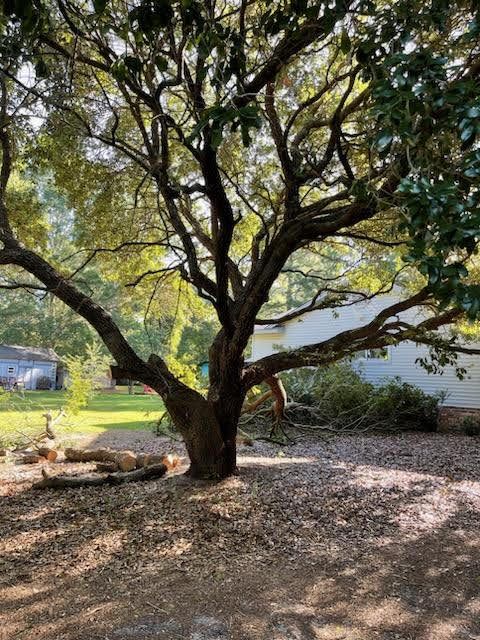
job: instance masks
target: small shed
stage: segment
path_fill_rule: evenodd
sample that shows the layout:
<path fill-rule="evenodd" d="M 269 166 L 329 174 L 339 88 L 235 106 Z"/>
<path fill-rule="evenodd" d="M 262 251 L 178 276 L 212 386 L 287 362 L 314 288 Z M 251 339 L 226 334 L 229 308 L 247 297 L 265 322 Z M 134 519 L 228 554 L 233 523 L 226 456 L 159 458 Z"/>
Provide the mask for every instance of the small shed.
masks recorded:
<path fill-rule="evenodd" d="M 16 384 L 20 384 L 27 390 L 36 390 L 40 378 L 47 377 L 50 381 L 50 389 L 55 389 L 56 383 L 57 370 L 59 358 L 53 349 L 46 348 L 28 347 L 13 345 L 0 345 L 0 382 L 2 386 L 12 387 Z"/>

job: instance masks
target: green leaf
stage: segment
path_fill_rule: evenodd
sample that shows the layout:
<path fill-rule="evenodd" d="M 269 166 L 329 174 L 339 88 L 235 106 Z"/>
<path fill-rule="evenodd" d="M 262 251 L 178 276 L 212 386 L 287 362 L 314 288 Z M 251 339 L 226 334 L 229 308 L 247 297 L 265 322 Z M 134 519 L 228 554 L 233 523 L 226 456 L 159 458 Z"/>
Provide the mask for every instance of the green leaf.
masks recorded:
<path fill-rule="evenodd" d="M 470 126 L 467 126 L 462 130 L 460 135 L 460 139 L 464 142 L 468 141 L 475 133 L 475 127 L 472 125 L 468 125 Z"/>
<path fill-rule="evenodd" d="M 375 142 L 375 146 L 377 150 L 381 152 L 386 150 L 391 144 L 393 139 L 393 135 L 391 131 L 387 130 L 382 130 L 377 136 Z"/>
<path fill-rule="evenodd" d="M 211 142 L 211 146 L 215 151 L 219 147 L 222 141 L 223 137 L 223 135 L 221 127 L 216 128 L 212 129 Z"/>
<path fill-rule="evenodd" d="M 341 41 L 340 45 L 341 51 L 345 54 L 346 54 L 351 50 L 352 46 L 352 44 L 349 36 L 347 31 L 343 29 L 341 36 Z"/>
<path fill-rule="evenodd" d="M 125 64 L 132 72 L 136 74 L 140 72 L 142 68 L 142 64 L 141 60 L 133 56 L 127 56 L 123 59 L 125 60 Z"/>
<path fill-rule="evenodd" d="M 249 127 L 242 123 L 241 128 L 241 133 L 243 145 L 246 147 L 250 146 L 252 140 L 249 131 Z"/>
<path fill-rule="evenodd" d="M 99 14 L 103 13 L 106 8 L 108 1 L 109 0 L 93 0 L 93 4 L 95 13 Z"/>
<path fill-rule="evenodd" d="M 476 118 L 480 117 L 480 107 L 473 107 L 468 109 L 467 114 L 466 114 L 468 118 Z"/>
<path fill-rule="evenodd" d="M 41 58 L 36 62 L 35 67 L 35 72 L 37 77 L 40 78 L 45 78 L 49 76 L 49 70 L 47 65 L 45 61 Z"/>
<path fill-rule="evenodd" d="M 166 71 L 168 67 L 168 61 L 165 57 L 158 55 L 155 58 L 155 63 L 159 71 L 162 72 Z"/>
<path fill-rule="evenodd" d="M 124 58 L 118 58 L 111 66 L 110 70 L 114 78 L 122 83 L 126 79 L 127 75 L 127 69 Z"/>

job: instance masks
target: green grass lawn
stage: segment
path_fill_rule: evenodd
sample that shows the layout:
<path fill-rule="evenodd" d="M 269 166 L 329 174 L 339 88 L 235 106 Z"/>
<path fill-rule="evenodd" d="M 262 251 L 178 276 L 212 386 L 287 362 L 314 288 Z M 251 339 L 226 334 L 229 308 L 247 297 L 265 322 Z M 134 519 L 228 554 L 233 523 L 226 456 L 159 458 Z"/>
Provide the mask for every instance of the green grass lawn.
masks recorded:
<path fill-rule="evenodd" d="M 91 401 L 88 407 L 75 416 L 67 416 L 56 429 L 59 433 L 77 432 L 88 433 L 98 433 L 110 429 L 147 429 L 151 427 L 153 421 L 158 418 L 163 410 L 162 400 L 156 395 L 129 395 L 121 389 L 115 393 L 99 393 Z M 41 414 L 50 409 L 55 416 L 65 402 L 64 392 L 58 391 L 33 391 L 22 394 L 14 393 L 0 398 L 0 438 L 10 436 L 19 430 L 25 433 L 38 432 L 45 424 L 45 420 Z"/>

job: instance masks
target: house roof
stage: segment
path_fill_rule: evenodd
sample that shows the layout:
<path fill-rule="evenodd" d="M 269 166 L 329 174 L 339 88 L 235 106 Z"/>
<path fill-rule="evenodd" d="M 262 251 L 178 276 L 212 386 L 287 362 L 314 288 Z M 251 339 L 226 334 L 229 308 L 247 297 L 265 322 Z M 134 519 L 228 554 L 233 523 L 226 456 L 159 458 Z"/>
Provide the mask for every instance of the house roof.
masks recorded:
<path fill-rule="evenodd" d="M 293 307 L 282 313 L 277 316 L 277 322 L 272 324 L 262 325 L 255 324 L 254 333 L 280 333 L 284 331 L 284 324 L 289 321 L 289 315 L 304 308 L 306 308 L 312 305 L 312 299 L 303 304 L 295 307 Z"/>
<path fill-rule="evenodd" d="M 277 323 L 264 325 L 255 325 L 254 333 L 279 333 L 283 332 L 285 328 L 285 324 L 293 320 L 298 320 L 301 314 L 292 318 L 291 315 L 304 309 L 306 310 L 305 313 L 316 312 L 315 305 L 322 301 L 323 297 L 318 298 L 309 300 L 301 305 L 291 308 L 280 314 L 276 318 Z M 399 297 L 403 290 L 400 285 L 396 285 L 393 289 L 394 293 Z M 383 294 L 377 294 L 379 297 L 383 295 L 394 295 L 390 292 L 386 292 Z M 358 302 L 368 302 L 368 300 L 363 300 L 359 297 Z"/>
<path fill-rule="evenodd" d="M 0 345 L 0 359 L 32 360 L 41 360 L 53 362 L 59 361 L 60 359 L 53 349 L 49 348 L 32 347 L 28 347 L 16 345 Z"/>

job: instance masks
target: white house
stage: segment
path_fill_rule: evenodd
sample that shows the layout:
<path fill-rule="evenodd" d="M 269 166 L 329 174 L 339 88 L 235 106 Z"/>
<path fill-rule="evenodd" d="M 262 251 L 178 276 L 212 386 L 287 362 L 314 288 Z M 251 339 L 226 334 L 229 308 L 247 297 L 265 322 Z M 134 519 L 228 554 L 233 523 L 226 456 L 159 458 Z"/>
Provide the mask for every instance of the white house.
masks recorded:
<path fill-rule="evenodd" d="M 480 356 L 476 355 L 459 354 L 457 365 L 468 370 L 465 379 L 459 381 L 453 366 L 446 366 L 443 370 L 443 374 L 430 374 L 415 361 L 428 356 L 428 346 L 406 341 L 396 346 L 367 351 L 354 361 L 361 367 L 366 378 L 373 383 L 397 376 L 431 394 L 441 390 L 448 393 L 443 406 L 470 409 L 480 409 Z M 398 302 L 401 299 L 393 295 L 386 295 L 375 298 L 371 301 L 338 308 L 334 310 L 314 310 L 294 319 L 279 322 L 274 325 L 257 325 L 253 336 L 252 359 L 254 361 L 283 349 L 290 349 L 323 341 L 334 336 L 343 331 L 361 326 L 369 322 L 382 309 Z M 419 310 L 412 309 L 399 315 L 402 319 L 409 322 L 419 322 L 422 318 Z M 471 347 L 480 348 L 479 344 L 472 345 Z"/>
<path fill-rule="evenodd" d="M 50 381 L 50 388 L 55 389 L 57 369 L 59 358 L 55 352 L 51 349 L 31 347 L 26 347 L 14 345 L 0 345 L 0 385 L 7 387 L 12 387 L 14 383 L 18 383 L 28 390 L 36 390 L 38 381 L 42 377 L 48 377 Z"/>

